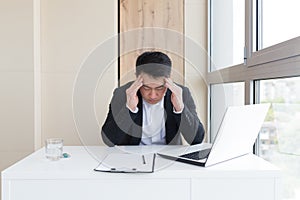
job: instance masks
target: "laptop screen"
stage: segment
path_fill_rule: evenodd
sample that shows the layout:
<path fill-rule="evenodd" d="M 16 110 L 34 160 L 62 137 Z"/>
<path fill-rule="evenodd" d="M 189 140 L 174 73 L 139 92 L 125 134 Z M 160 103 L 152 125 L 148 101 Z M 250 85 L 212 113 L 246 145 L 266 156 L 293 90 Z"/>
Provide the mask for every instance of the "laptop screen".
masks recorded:
<path fill-rule="evenodd" d="M 250 153 L 251 151 L 266 115 L 269 108 L 269 104 L 256 104 L 252 105 L 238 106 L 228 107 L 228 108 L 224 116 L 217 135 L 213 145 L 212 150 L 208 159 L 206 165 L 210 165 Z"/>

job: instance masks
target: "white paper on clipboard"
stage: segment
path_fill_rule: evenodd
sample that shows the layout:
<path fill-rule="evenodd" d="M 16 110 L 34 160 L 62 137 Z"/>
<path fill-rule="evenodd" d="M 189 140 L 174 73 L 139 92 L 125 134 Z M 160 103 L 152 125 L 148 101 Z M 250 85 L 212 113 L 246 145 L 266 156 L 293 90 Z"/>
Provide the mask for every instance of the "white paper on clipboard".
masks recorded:
<path fill-rule="evenodd" d="M 120 153 L 110 153 L 104 158 L 94 170 L 97 171 L 107 172 L 124 173 L 150 173 L 154 172 L 155 158 L 156 155 L 154 153 L 148 154 L 144 154 Z"/>

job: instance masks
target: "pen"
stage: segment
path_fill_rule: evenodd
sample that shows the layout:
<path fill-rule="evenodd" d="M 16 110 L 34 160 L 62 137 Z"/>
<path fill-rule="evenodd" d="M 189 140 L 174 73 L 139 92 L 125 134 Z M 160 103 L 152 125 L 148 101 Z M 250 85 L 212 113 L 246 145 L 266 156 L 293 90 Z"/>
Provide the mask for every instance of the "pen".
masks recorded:
<path fill-rule="evenodd" d="M 146 164 L 145 158 L 144 154 L 143 156 L 142 154 L 143 164 Z"/>

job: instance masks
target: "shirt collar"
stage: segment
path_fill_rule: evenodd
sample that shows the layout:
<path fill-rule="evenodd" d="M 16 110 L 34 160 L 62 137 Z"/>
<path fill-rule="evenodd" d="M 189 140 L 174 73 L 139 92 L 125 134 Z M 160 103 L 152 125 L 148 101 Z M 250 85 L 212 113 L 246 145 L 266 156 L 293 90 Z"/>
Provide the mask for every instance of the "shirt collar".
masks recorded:
<path fill-rule="evenodd" d="M 143 104 L 146 108 L 157 107 L 164 108 L 164 98 L 162 98 L 162 100 L 155 104 L 151 104 L 147 103 L 143 98 Z"/>

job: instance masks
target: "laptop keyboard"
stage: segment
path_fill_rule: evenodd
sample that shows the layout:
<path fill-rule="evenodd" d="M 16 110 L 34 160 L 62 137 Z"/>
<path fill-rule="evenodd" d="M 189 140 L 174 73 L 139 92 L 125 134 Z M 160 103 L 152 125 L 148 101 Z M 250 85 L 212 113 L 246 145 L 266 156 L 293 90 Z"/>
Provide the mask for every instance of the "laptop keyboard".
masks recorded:
<path fill-rule="evenodd" d="M 207 148 L 209 149 L 206 149 L 190 153 L 179 156 L 180 157 L 187 158 L 195 160 L 198 160 L 202 159 L 207 158 L 211 150 L 211 148 Z"/>

